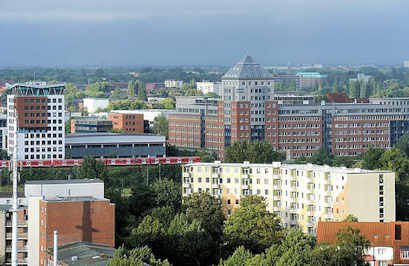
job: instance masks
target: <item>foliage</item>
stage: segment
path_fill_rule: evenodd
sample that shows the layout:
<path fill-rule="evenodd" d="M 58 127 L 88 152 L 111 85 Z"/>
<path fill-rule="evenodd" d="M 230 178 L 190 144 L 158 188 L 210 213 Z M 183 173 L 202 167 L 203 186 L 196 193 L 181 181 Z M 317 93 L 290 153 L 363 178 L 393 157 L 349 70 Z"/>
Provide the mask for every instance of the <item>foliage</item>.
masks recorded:
<path fill-rule="evenodd" d="M 111 84 L 108 82 L 96 82 L 92 84 L 91 84 L 86 88 L 85 93 L 86 96 L 95 98 L 107 96 L 111 90 Z"/>
<path fill-rule="evenodd" d="M 138 99 L 143 102 L 146 101 L 147 101 L 146 89 L 145 85 L 142 81 L 138 81 L 138 87 L 137 85 L 138 95 Z"/>
<path fill-rule="evenodd" d="M 253 254 L 242 246 L 239 246 L 230 257 L 224 261 L 220 261 L 219 266 L 231 266 L 244 265 L 248 265 L 248 263 L 247 262 L 253 258 Z"/>
<path fill-rule="evenodd" d="M 385 149 L 381 148 L 375 148 L 371 147 L 363 154 L 362 158 L 362 160 L 363 158 L 361 167 L 365 169 L 373 170 L 374 169 L 378 169 L 382 168 L 381 160 L 380 160 L 382 156 L 385 151 Z"/>
<path fill-rule="evenodd" d="M 157 109 L 175 109 L 175 100 L 174 102 L 173 98 L 166 98 L 168 99 L 162 100 L 158 105 L 157 103 L 154 107 Z"/>
<path fill-rule="evenodd" d="M 404 134 L 404 135 L 400 137 L 398 142 L 396 143 L 395 147 L 406 154 L 406 156 L 409 156 L 409 136 L 408 134 Z"/>
<path fill-rule="evenodd" d="M 225 150 L 224 162 L 229 163 L 241 163 L 245 161 L 249 161 L 251 163 L 270 163 L 274 161 L 281 161 L 285 160 L 285 155 L 281 153 L 274 151 L 273 147 L 270 143 L 266 142 L 254 142 L 250 143 L 243 141 L 233 142 L 233 144 Z"/>
<path fill-rule="evenodd" d="M 310 236 L 303 233 L 298 229 L 290 229 L 280 246 L 278 248 L 281 255 L 275 264 L 278 266 L 284 266 L 288 265 L 293 266 L 298 266 L 307 265 L 310 263 L 312 250 L 314 249 L 316 244 L 314 239 Z"/>
<path fill-rule="evenodd" d="M 220 237 L 223 231 L 223 223 L 225 219 L 222 208 L 222 205 L 220 199 L 216 198 L 211 195 L 207 193 L 194 193 L 183 198 L 183 209 L 187 216 L 191 221 L 195 220 L 199 221 L 201 225 L 206 231 L 210 233 L 214 241 L 221 241 Z"/>
<path fill-rule="evenodd" d="M 393 148 L 386 150 L 382 155 L 379 161 L 380 164 L 382 169 L 393 170 L 396 174 L 396 182 L 399 183 L 406 183 L 406 185 L 409 181 L 409 159 L 404 152 L 396 148 Z"/>
<path fill-rule="evenodd" d="M 229 216 L 225 222 L 224 230 L 225 244 L 228 250 L 233 250 L 238 247 L 242 246 L 251 251 L 256 253 L 260 253 L 272 245 L 277 243 L 281 240 L 282 230 L 279 219 L 274 214 L 267 211 L 265 202 L 263 198 L 255 196 L 246 196 L 241 201 L 241 207 L 237 209 Z"/>
<path fill-rule="evenodd" d="M 342 221 L 345 222 L 358 222 L 358 218 L 351 214 L 350 214 Z"/>
<path fill-rule="evenodd" d="M 169 137 L 168 136 L 168 122 L 165 115 L 160 115 L 154 118 L 154 123 L 152 129 L 153 133 L 163 136 Z"/>
<path fill-rule="evenodd" d="M 178 212 L 181 208 L 181 201 L 182 195 L 180 185 L 175 183 L 174 180 L 164 179 L 162 180 L 158 180 L 152 184 L 152 191 L 156 196 L 154 202 L 156 206 L 161 207 L 171 207 L 174 211 Z"/>
<path fill-rule="evenodd" d="M 151 250 L 148 246 L 142 246 L 144 247 L 135 248 L 129 251 L 128 251 L 123 247 L 118 248 L 113 257 L 106 266 L 143 266 L 147 265 L 156 266 L 170 266 L 171 264 L 166 260 L 163 261 L 156 259 Z"/>
<path fill-rule="evenodd" d="M 106 107 L 106 111 L 117 110 L 131 110 L 146 109 L 146 107 L 145 103 L 137 99 L 135 100 L 121 100 L 109 103 L 107 109 Z"/>
<path fill-rule="evenodd" d="M 107 170 L 105 164 L 101 161 L 89 157 L 85 157 L 83 160 L 78 172 L 78 178 L 83 179 L 83 178 L 94 179 L 99 179 L 103 180 L 105 184 L 109 186 L 110 184 L 106 181 L 110 180 L 107 177 Z"/>

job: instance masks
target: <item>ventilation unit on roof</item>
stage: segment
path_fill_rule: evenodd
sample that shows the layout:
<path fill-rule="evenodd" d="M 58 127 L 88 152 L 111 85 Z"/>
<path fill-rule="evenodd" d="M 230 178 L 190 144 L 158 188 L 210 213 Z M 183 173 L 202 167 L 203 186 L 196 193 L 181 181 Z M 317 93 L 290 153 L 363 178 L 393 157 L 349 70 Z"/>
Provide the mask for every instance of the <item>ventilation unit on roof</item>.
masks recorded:
<path fill-rule="evenodd" d="M 78 256 L 72 256 L 71 260 L 74 261 L 78 261 Z"/>

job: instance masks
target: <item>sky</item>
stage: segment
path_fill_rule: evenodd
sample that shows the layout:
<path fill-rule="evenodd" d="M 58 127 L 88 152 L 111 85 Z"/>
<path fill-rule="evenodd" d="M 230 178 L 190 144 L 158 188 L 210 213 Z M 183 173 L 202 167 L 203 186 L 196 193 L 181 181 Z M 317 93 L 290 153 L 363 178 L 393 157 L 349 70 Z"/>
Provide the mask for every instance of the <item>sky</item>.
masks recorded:
<path fill-rule="evenodd" d="M 246 55 L 251 55 L 258 62 L 264 65 L 293 64 L 400 64 L 409 57 L 409 0 L 203 0 L 71 0 L 67 1 L 45 0 L 0 0 L 0 66 L 38 66 L 53 67 L 95 65 L 101 66 L 142 65 L 217 65 L 230 66 Z"/>

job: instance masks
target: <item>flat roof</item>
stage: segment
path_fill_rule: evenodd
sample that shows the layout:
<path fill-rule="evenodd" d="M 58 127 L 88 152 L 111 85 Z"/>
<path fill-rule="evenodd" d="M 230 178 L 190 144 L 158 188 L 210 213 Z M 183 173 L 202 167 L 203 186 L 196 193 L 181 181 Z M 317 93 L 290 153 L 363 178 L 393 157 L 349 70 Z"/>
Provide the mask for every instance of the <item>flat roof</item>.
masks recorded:
<path fill-rule="evenodd" d="M 63 245 L 58 248 L 58 260 L 63 262 L 69 265 L 82 266 L 91 265 L 100 266 L 107 265 L 110 259 L 114 256 L 115 248 L 110 246 L 85 242 L 76 242 L 64 245 Z M 47 251 L 52 255 L 54 253 L 52 248 Z M 72 260 L 75 256 L 76 260 Z"/>
<path fill-rule="evenodd" d="M 107 134 L 93 133 L 88 134 L 70 134 L 66 135 L 65 142 L 66 145 L 85 144 L 117 144 L 126 143 L 130 144 L 135 143 L 159 143 L 161 144 L 166 142 L 166 136 L 150 135 L 141 135 L 123 134 L 105 133 Z"/>
<path fill-rule="evenodd" d="M 270 164 L 259 164 L 235 163 L 222 163 L 216 162 L 212 163 L 201 162 L 197 163 L 186 164 L 185 166 L 211 166 L 215 167 L 219 166 L 244 167 L 267 167 L 282 168 L 302 170 L 328 171 L 333 172 L 338 172 L 355 174 L 368 173 L 393 173 L 393 171 L 385 170 L 369 170 L 358 168 L 334 167 L 326 165 L 302 164 L 289 164 L 277 162 L 273 162 Z"/>
<path fill-rule="evenodd" d="M 42 199 L 47 202 L 75 202 L 94 201 L 109 201 L 109 199 L 92 197 L 93 196 L 81 196 L 73 197 L 69 196 L 65 197 L 66 196 L 63 196 L 59 197 L 48 198 Z"/>
<path fill-rule="evenodd" d="M 102 183 L 104 182 L 100 179 L 71 179 L 69 180 L 37 180 L 27 181 L 24 183 L 28 185 L 33 184 L 73 184 L 92 183 Z"/>

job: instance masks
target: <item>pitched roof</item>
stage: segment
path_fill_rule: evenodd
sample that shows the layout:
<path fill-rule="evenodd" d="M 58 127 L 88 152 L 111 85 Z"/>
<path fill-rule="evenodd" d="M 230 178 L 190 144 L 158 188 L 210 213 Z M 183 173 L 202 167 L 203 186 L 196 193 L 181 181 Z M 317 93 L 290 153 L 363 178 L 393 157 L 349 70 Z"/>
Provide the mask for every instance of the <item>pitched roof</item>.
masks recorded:
<path fill-rule="evenodd" d="M 246 56 L 233 67 L 228 71 L 225 74 L 222 78 L 223 79 L 242 79 L 246 80 L 259 79 L 272 79 L 273 75 L 267 71 L 259 64 L 255 62 L 251 56 Z"/>

